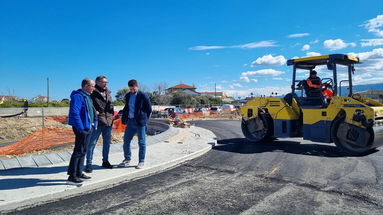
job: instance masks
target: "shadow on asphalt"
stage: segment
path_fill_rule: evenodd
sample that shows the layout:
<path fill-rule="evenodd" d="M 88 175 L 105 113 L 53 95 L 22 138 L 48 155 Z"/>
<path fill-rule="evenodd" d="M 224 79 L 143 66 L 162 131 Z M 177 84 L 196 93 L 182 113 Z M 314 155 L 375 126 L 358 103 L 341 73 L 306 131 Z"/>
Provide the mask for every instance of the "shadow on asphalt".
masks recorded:
<path fill-rule="evenodd" d="M 213 150 L 233 152 L 236 153 L 248 154 L 270 152 L 283 152 L 292 154 L 307 155 L 311 156 L 332 157 L 351 157 L 342 153 L 337 147 L 332 145 L 312 144 L 302 144 L 297 141 L 285 141 L 277 140 L 265 142 L 257 143 L 252 143 L 244 138 L 232 138 L 228 139 L 219 140 L 217 146 L 213 148 Z M 360 155 L 363 156 L 377 152 L 379 150 L 374 150 L 366 154 Z"/>

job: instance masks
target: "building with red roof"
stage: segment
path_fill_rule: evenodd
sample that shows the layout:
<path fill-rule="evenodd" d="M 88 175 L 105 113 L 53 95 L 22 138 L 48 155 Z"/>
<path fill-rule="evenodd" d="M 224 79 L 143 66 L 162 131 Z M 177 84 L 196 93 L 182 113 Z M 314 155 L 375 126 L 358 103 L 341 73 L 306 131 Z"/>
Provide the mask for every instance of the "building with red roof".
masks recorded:
<path fill-rule="evenodd" d="M 187 85 L 182 83 L 177 85 L 176 85 L 167 89 L 167 93 L 172 93 L 179 92 L 181 91 L 193 96 L 197 96 L 201 94 L 197 92 L 196 91 L 197 88 L 193 86 Z"/>

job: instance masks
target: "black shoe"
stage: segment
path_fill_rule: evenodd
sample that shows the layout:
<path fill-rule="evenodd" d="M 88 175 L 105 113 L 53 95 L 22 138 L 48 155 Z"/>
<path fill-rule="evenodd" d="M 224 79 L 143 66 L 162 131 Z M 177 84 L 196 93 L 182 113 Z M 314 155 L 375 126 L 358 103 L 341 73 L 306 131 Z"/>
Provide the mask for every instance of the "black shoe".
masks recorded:
<path fill-rule="evenodd" d="M 69 176 L 68 179 L 69 182 L 77 183 L 81 183 L 84 181 L 79 178 L 80 177 L 73 176 Z"/>
<path fill-rule="evenodd" d="M 93 171 L 92 164 L 87 164 L 85 170 L 86 173 L 91 173 Z"/>
<path fill-rule="evenodd" d="M 112 167 L 114 166 L 110 164 L 109 161 L 106 161 L 102 163 L 102 167 L 110 169 L 114 168 Z"/>
<path fill-rule="evenodd" d="M 84 174 L 80 174 L 82 175 L 77 176 L 78 178 L 83 179 L 91 179 L 91 177 Z"/>

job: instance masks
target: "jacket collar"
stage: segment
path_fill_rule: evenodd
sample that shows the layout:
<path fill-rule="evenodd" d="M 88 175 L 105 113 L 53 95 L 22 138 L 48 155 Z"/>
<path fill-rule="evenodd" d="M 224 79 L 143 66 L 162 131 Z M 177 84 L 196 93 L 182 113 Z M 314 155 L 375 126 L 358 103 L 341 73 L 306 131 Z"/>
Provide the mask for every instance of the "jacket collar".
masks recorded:
<path fill-rule="evenodd" d="M 84 94 L 89 96 L 90 94 L 86 91 L 82 89 L 81 89 L 78 91 Z"/>
<path fill-rule="evenodd" d="M 103 89 L 96 84 L 95 89 L 96 90 L 99 92 L 107 92 L 108 90 L 108 88 Z"/>

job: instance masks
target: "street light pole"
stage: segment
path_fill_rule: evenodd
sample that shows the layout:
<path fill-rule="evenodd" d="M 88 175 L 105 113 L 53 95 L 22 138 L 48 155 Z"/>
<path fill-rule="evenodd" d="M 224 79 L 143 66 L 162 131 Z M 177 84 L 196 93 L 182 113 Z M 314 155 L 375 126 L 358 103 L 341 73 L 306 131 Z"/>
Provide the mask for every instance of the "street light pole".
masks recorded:
<path fill-rule="evenodd" d="M 216 82 L 215 85 L 215 92 L 214 96 L 216 99 Z"/>
<path fill-rule="evenodd" d="M 49 76 L 47 79 L 47 107 L 49 107 L 49 102 L 50 98 L 49 100 L 50 95 L 48 94 L 50 94 L 49 89 L 50 88 L 49 85 L 50 84 L 49 81 Z"/>

